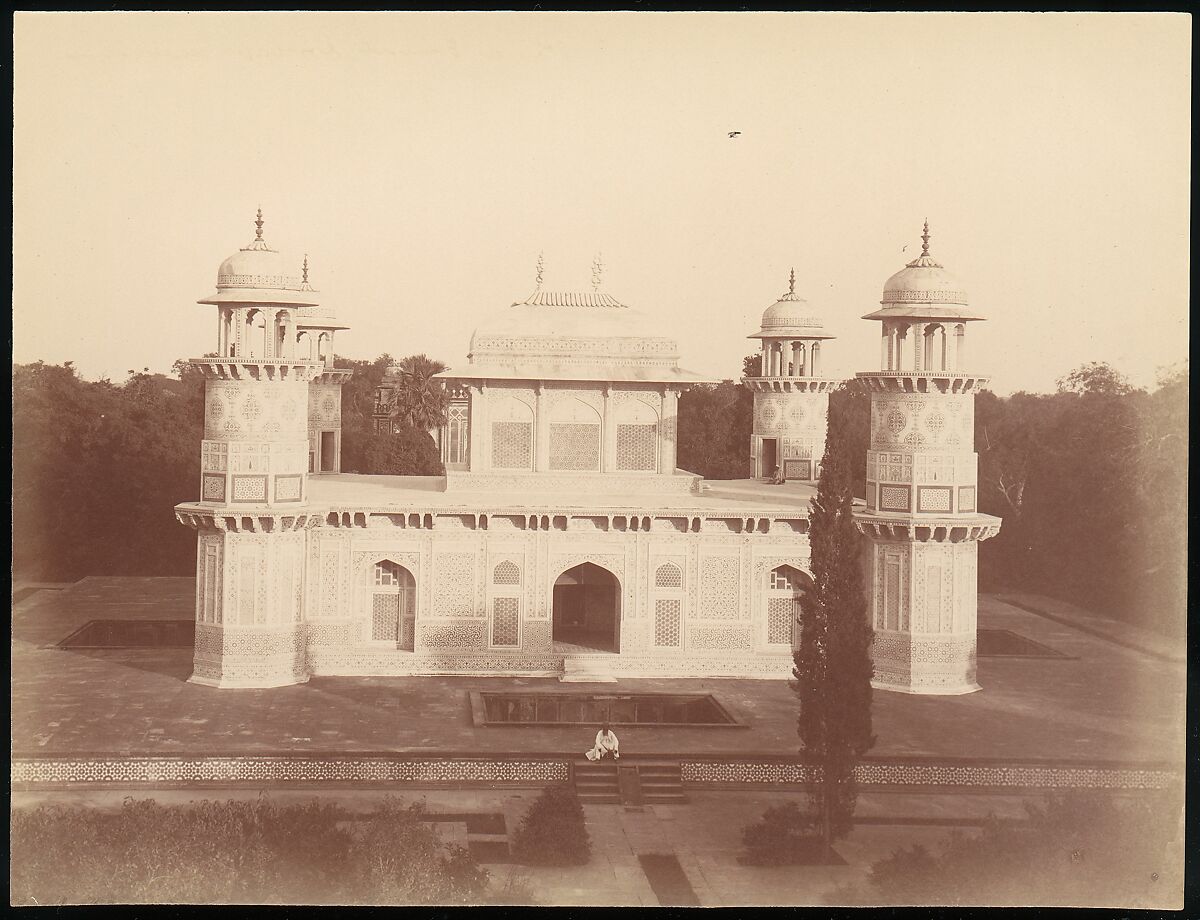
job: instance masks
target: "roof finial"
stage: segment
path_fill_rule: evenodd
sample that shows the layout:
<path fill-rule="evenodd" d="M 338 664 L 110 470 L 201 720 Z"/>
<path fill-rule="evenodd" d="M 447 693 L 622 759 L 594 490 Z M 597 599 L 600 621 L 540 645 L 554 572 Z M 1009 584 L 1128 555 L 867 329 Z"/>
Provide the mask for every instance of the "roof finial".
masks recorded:
<path fill-rule="evenodd" d="M 256 225 L 256 242 L 260 242 L 263 241 L 262 231 L 263 223 L 263 216 L 261 206 L 257 210 L 257 214 L 255 223 Z"/>
<path fill-rule="evenodd" d="M 593 278 L 592 282 L 594 290 L 599 290 L 601 283 L 601 275 L 603 266 L 599 252 L 593 261 L 592 270 Z"/>
<path fill-rule="evenodd" d="M 536 285 L 539 290 L 543 282 L 543 277 L 544 263 L 543 252 L 539 252 L 536 265 Z"/>
<path fill-rule="evenodd" d="M 928 219 L 926 218 L 924 222 L 923 234 L 922 235 L 923 245 L 922 256 L 929 256 L 929 237 L 930 239 Z"/>
<path fill-rule="evenodd" d="M 309 265 L 308 260 L 308 256 L 306 253 L 304 256 L 302 270 L 302 283 L 306 285 L 309 283 L 308 272 Z"/>
<path fill-rule="evenodd" d="M 795 287 L 795 272 L 793 267 L 790 272 L 789 281 L 789 295 L 794 295 Z"/>

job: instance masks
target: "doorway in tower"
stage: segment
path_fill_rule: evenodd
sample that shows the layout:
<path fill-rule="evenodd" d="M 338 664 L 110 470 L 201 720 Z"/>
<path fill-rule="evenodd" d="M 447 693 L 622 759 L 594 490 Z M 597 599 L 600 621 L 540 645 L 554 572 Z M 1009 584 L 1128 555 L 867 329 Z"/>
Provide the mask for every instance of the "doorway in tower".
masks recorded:
<path fill-rule="evenodd" d="M 555 652 L 619 652 L 620 638 L 619 583 L 613 574 L 592 563 L 582 563 L 562 573 L 555 582 L 553 590 L 552 635 Z"/>
<path fill-rule="evenodd" d="M 778 441 L 774 438 L 762 438 L 761 467 L 759 473 L 760 478 L 766 478 L 773 477 L 778 463 Z"/>
<path fill-rule="evenodd" d="M 370 637 L 375 641 L 396 643 L 396 647 L 408 651 L 414 651 L 415 623 L 415 580 L 410 572 L 402 566 L 389 560 L 383 560 L 375 564 L 371 603 Z"/>

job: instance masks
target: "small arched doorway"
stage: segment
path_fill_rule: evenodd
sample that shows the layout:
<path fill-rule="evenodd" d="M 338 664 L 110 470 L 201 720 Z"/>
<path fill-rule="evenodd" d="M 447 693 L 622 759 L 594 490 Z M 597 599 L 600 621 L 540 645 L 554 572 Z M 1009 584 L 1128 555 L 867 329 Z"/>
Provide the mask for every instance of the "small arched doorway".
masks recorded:
<path fill-rule="evenodd" d="M 371 599 L 371 639 L 375 641 L 395 642 L 398 648 L 409 651 L 414 650 L 415 622 L 415 580 L 410 572 L 402 566 L 389 560 L 383 560 L 375 563 Z"/>
<path fill-rule="evenodd" d="M 556 580 L 553 588 L 552 637 L 556 651 L 619 652 L 620 638 L 619 582 L 613 574 L 593 563 L 586 562 L 564 571 Z"/>

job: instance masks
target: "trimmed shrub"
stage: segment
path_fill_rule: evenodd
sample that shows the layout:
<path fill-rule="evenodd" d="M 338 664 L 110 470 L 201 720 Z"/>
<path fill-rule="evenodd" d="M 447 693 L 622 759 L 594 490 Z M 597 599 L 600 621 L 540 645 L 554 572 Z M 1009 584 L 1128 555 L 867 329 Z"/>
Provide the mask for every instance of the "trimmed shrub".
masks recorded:
<path fill-rule="evenodd" d="M 812 817 L 801 810 L 795 802 L 768 808 L 758 822 L 745 826 L 742 833 L 746 853 L 745 862 L 754 865 L 782 865 L 808 862 L 820 858 L 824 851 L 824 843 Z"/>
<path fill-rule="evenodd" d="M 566 786 L 548 786 L 531 805 L 515 835 L 512 853 L 523 863 L 539 865 L 585 865 L 590 860 L 590 840 L 586 827 L 583 809 L 573 788 Z"/>

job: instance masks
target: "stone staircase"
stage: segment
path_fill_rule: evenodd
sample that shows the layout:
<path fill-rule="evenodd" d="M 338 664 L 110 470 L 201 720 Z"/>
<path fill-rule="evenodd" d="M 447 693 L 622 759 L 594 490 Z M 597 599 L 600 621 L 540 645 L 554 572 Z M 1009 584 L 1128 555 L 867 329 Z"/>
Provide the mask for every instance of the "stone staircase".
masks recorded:
<path fill-rule="evenodd" d="M 604 761 L 597 763 L 590 762 L 574 765 L 574 783 L 577 794 L 582 804 L 621 804 L 621 799 L 618 776 L 618 769 L 616 763 L 611 761 Z"/>
<path fill-rule="evenodd" d="M 684 804 L 687 800 L 681 781 L 680 765 L 678 761 L 652 761 L 637 763 L 637 773 L 643 802 L 647 804 Z"/>
<path fill-rule="evenodd" d="M 574 783 L 578 797 L 583 804 L 622 804 L 633 807 L 649 804 L 685 804 L 687 799 L 682 787 L 679 762 L 675 761 L 640 761 L 636 763 L 605 761 L 598 763 L 585 762 L 574 766 Z"/>
<path fill-rule="evenodd" d="M 591 657 L 576 657 L 568 656 L 563 658 L 563 671 L 559 678 L 561 682 L 602 683 L 616 683 L 616 679 L 611 673 L 611 655 L 600 655 Z"/>

